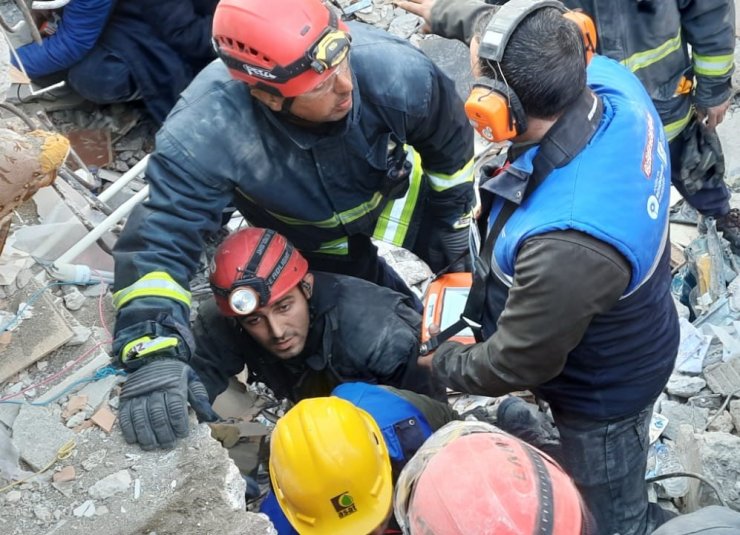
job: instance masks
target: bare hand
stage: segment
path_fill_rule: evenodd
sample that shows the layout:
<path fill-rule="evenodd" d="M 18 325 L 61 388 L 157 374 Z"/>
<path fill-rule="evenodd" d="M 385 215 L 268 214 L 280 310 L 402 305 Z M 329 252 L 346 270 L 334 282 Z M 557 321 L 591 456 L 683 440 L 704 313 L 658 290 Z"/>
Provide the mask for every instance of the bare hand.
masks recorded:
<path fill-rule="evenodd" d="M 724 119 L 726 113 L 729 108 L 732 99 L 731 98 L 716 106 L 705 108 L 697 107 L 697 116 L 699 120 L 705 123 L 706 127 L 710 130 L 714 130 Z"/>
<path fill-rule="evenodd" d="M 427 33 L 431 33 L 431 12 L 436 0 L 394 0 L 393 3 L 397 6 L 407 11 L 420 17 L 424 20 L 424 24 L 422 27 L 422 32 Z"/>

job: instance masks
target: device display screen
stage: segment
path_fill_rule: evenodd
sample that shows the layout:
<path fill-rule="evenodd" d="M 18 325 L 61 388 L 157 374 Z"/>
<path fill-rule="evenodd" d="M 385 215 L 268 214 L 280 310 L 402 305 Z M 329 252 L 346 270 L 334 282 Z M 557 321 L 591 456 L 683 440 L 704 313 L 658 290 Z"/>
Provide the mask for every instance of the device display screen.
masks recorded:
<path fill-rule="evenodd" d="M 441 313 L 441 330 L 445 329 L 457 321 L 463 312 L 469 292 L 469 288 L 457 287 L 459 288 L 447 287 L 444 292 Z M 473 334 L 470 328 L 466 328 L 456 336 L 468 336 L 472 338 Z"/>

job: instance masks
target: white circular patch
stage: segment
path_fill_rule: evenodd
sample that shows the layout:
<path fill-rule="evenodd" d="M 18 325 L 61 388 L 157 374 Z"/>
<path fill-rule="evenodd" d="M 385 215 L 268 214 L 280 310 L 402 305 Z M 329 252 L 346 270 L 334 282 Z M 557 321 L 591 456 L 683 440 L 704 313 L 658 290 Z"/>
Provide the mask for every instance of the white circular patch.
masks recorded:
<path fill-rule="evenodd" d="M 652 195 L 648 198 L 647 205 L 647 212 L 650 217 L 654 220 L 658 218 L 659 210 L 659 202 L 656 196 Z"/>

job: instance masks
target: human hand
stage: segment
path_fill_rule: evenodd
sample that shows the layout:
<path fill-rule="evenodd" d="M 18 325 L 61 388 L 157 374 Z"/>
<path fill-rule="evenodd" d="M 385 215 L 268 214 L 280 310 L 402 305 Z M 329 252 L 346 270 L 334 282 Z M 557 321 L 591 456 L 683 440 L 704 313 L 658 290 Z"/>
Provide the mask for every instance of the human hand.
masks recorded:
<path fill-rule="evenodd" d="M 421 29 L 423 33 L 431 33 L 431 12 L 436 0 L 393 0 L 395 5 L 407 11 L 420 17 L 424 20 L 424 24 Z"/>
<path fill-rule="evenodd" d="M 706 108 L 698 106 L 696 110 L 698 120 L 704 123 L 709 130 L 714 130 L 724 119 L 726 113 L 730 106 L 732 98 L 730 97 L 724 102 L 716 106 Z"/>
<path fill-rule="evenodd" d="M 129 375 L 122 389 L 119 416 L 121 428 L 125 439 L 128 443 L 139 443 L 144 450 L 150 450 L 157 447 L 172 448 L 178 438 L 188 437 L 189 432 L 188 403 L 193 407 L 200 421 L 213 421 L 218 419 L 218 415 L 212 409 L 204 386 L 192 368 L 182 361 L 165 358 L 160 358 L 145 365 Z"/>

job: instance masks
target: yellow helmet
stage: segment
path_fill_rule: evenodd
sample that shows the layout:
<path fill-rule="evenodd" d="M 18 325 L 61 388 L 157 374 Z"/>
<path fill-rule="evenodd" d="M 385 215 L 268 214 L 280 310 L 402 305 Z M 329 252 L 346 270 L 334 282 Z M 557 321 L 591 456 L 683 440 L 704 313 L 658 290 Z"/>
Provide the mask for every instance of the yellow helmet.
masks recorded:
<path fill-rule="evenodd" d="M 376 529 L 390 515 L 392 494 L 391 463 L 385 442 L 377 424 L 369 414 L 343 399 L 334 396 L 302 400 L 278 421 L 272 434 L 270 458 L 270 476 L 276 497 L 284 513 L 294 528 L 302 535 L 349 535 L 366 534 Z"/>

